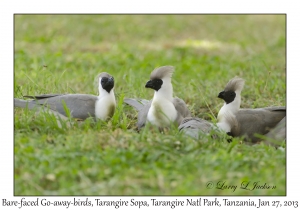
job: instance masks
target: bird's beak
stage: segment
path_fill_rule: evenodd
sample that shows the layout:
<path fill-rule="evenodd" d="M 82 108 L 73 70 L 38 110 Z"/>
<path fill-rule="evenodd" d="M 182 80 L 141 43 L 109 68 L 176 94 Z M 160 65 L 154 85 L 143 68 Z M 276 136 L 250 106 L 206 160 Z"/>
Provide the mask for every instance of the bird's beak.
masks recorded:
<path fill-rule="evenodd" d="M 114 86 L 114 78 L 112 77 L 111 76 L 108 80 L 108 84 L 109 84 L 113 86 Z"/>
<path fill-rule="evenodd" d="M 218 94 L 218 98 L 224 99 L 224 96 L 225 92 L 223 91 Z"/>
<path fill-rule="evenodd" d="M 152 80 L 150 80 L 146 83 L 145 88 L 149 88 L 154 89 L 154 88 Z"/>

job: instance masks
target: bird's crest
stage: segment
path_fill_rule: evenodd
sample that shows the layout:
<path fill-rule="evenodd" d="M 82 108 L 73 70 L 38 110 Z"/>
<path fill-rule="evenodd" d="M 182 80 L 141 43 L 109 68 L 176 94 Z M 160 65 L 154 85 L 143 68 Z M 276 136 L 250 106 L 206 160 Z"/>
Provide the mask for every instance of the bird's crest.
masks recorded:
<path fill-rule="evenodd" d="M 242 91 L 243 87 L 244 87 L 244 83 L 245 83 L 244 79 L 237 77 L 235 77 L 229 81 L 225 87 L 224 91 Z"/>
<path fill-rule="evenodd" d="M 111 75 L 106 72 L 101 72 L 103 73 L 98 74 L 96 78 L 97 78 L 98 82 L 99 80 L 100 76 L 101 78 L 106 77 L 108 78 L 113 77 Z"/>
<path fill-rule="evenodd" d="M 150 79 L 161 79 L 166 77 L 171 78 L 174 71 L 174 67 L 172 66 L 161 66 L 163 67 L 159 67 L 153 70 L 150 76 Z"/>

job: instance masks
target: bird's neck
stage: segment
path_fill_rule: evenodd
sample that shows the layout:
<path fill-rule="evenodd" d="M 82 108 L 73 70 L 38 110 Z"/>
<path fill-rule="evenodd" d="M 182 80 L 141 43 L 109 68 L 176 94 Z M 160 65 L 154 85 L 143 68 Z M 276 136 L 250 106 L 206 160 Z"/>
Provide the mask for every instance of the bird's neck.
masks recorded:
<path fill-rule="evenodd" d="M 241 100 L 241 96 L 239 92 L 236 92 L 236 96 L 234 100 L 233 102 L 232 100 L 232 102 L 228 104 L 227 105 L 226 101 L 220 110 L 218 114 L 218 121 L 222 121 L 224 114 L 228 113 L 229 112 L 235 115 L 238 111 L 240 108 Z"/>
<path fill-rule="evenodd" d="M 240 108 L 241 101 L 241 97 L 240 92 L 236 92 L 236 96 L 234 100 L 234 101 L 230 102 L 232 103 L 226 104 L 226 101 L 223 106 L 220 110 L 217 117 L 218 122 L 217 125 L 219 128 L 227 133 L 227 132 L 231 132 L 231 125 L 229 121 L 229 117 L 231 116 L 235 116 L 238 111 Z"/>
<path fill-rule="evenodd" d="M 171 81 L 167 82 L 168 81 L 163 81 L 163 85 L 159 91 L 155 91 L 153 99 L 151 106 L 147 115 L 147 118 L 150 123 L 155 125 L 159 127 L 165 127 L 170 125 L 170 123 L 175 121 L 177 117 L 177 112 L 173 103 L 173 90 L 172 86 Z"/>
<path fill-rule="evenodd" d="M 114 91 L 114 89 L 110 89 L 112 90 L 108 93 L 105 89 L 99 88 L 99 96 L 98 97 L 99 99 L 107 97 L 110 98 L 115 98 Z"/>
<path fill-rule="evenodd" d="M 153 101 L 160 100 L 169 100 L 171 103 L 173 100 L 173 88 L 170 80 L 163 80 L 163 84 L 161 88 L 157 91 L 154 92 L 154 94 Z"/>
<path fill-rule="evenodd" d="M 109 94 L 106 90 L 102 89 L 99 89 L 99 93 L 98 99 L 95 105 L 95 114 L 98 119 L 105 120 L 113 115 L 116 107 L 116 103 L 115 99 L 114 90 L 112 89 Z"/>

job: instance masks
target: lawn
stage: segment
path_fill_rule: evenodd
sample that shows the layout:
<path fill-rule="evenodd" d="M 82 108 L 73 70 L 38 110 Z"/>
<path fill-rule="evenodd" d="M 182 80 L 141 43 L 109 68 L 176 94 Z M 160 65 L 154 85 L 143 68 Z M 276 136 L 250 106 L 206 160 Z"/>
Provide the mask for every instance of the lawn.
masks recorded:
<path fill-rule="evenodd" d="M 114 117 L 107 122 L 94 122 L 88 120 L 78 125 L 58 127 L 50 116 L 36 116 L 33 112 L 18 108 L 14 108 L 14 195 L 286 195 L 286 151 L 259 144 L 252 147 L 242 143 L 242 139 L 234 139 L 231 144 L 224 139 L 195 140 L 179 133 L 175 127 L 162 133 L 156 132 L 147 127 L 140 132 L 136 131 L 137 112 L 122 103 L 124 97 L 152 99 L 154 90 L 144 88 L 152 70 L 158 66 L 171 65 L 175 67 L 172 82 L 175 96 L 182 98 L 188 105 L 193 115 L 213 122 L 223 103 L 217 96 L 229 80 L 235 76 L 240 76 L 246 81 L 242 96 L 242 108 L 254 108 L 268 106 L 286 106 L 286 19 L 285 15 L 14 15 L 14 97 L 20 98 L 24 95 L 30 95 L 50 93 L 73 93 L 96 94 L 95 77 L 101 72 L 106 71 L 115 77 L 115 92 L 118 105 Z M 255 183 L 270 185 L 271 189 L 256 189 L 250 191 L 239 187 L 249 182 L 249 189 Z M 236 190 L 225 188 L 231 186 L 237 186 Z"/>

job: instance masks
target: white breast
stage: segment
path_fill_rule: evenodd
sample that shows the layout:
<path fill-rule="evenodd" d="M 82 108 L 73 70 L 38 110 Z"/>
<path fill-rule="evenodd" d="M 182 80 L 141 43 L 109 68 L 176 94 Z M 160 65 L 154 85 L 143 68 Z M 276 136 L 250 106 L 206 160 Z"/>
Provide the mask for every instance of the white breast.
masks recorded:
<path fill-rule="evenodd" d="M 101 97 L 102 96 L 99 96 L 97 101 L 95 105 L 95 114 L 98 119 L 105 120 L 109 117 L 112 117 L 109 115 L 114 114 L 111 112 L 114 112 L 116 105 L 115 97 L 114 96 L 113 92 L 111 92 L 111 93 Z"/>
<path fill-rule="evenodd" d="M 217 125 L 220 130 L 221 128 L 221 130 L 226 132 L 227 133 L 231 131 L 231 128 L 228 122 L 218 122 Z"/>
<path fill-rule="evenodd" d="M 155 125 L 159 127 L 166 127 L 168 126 L 176 120 L 177 116 L 177 111 L 175 108 L 173 103 L 168 100 L 164 99 L 160 99 L 158 104 L 157 100 L 153 100 L 147 116 L 147 119 L 150 123 Z"/>

